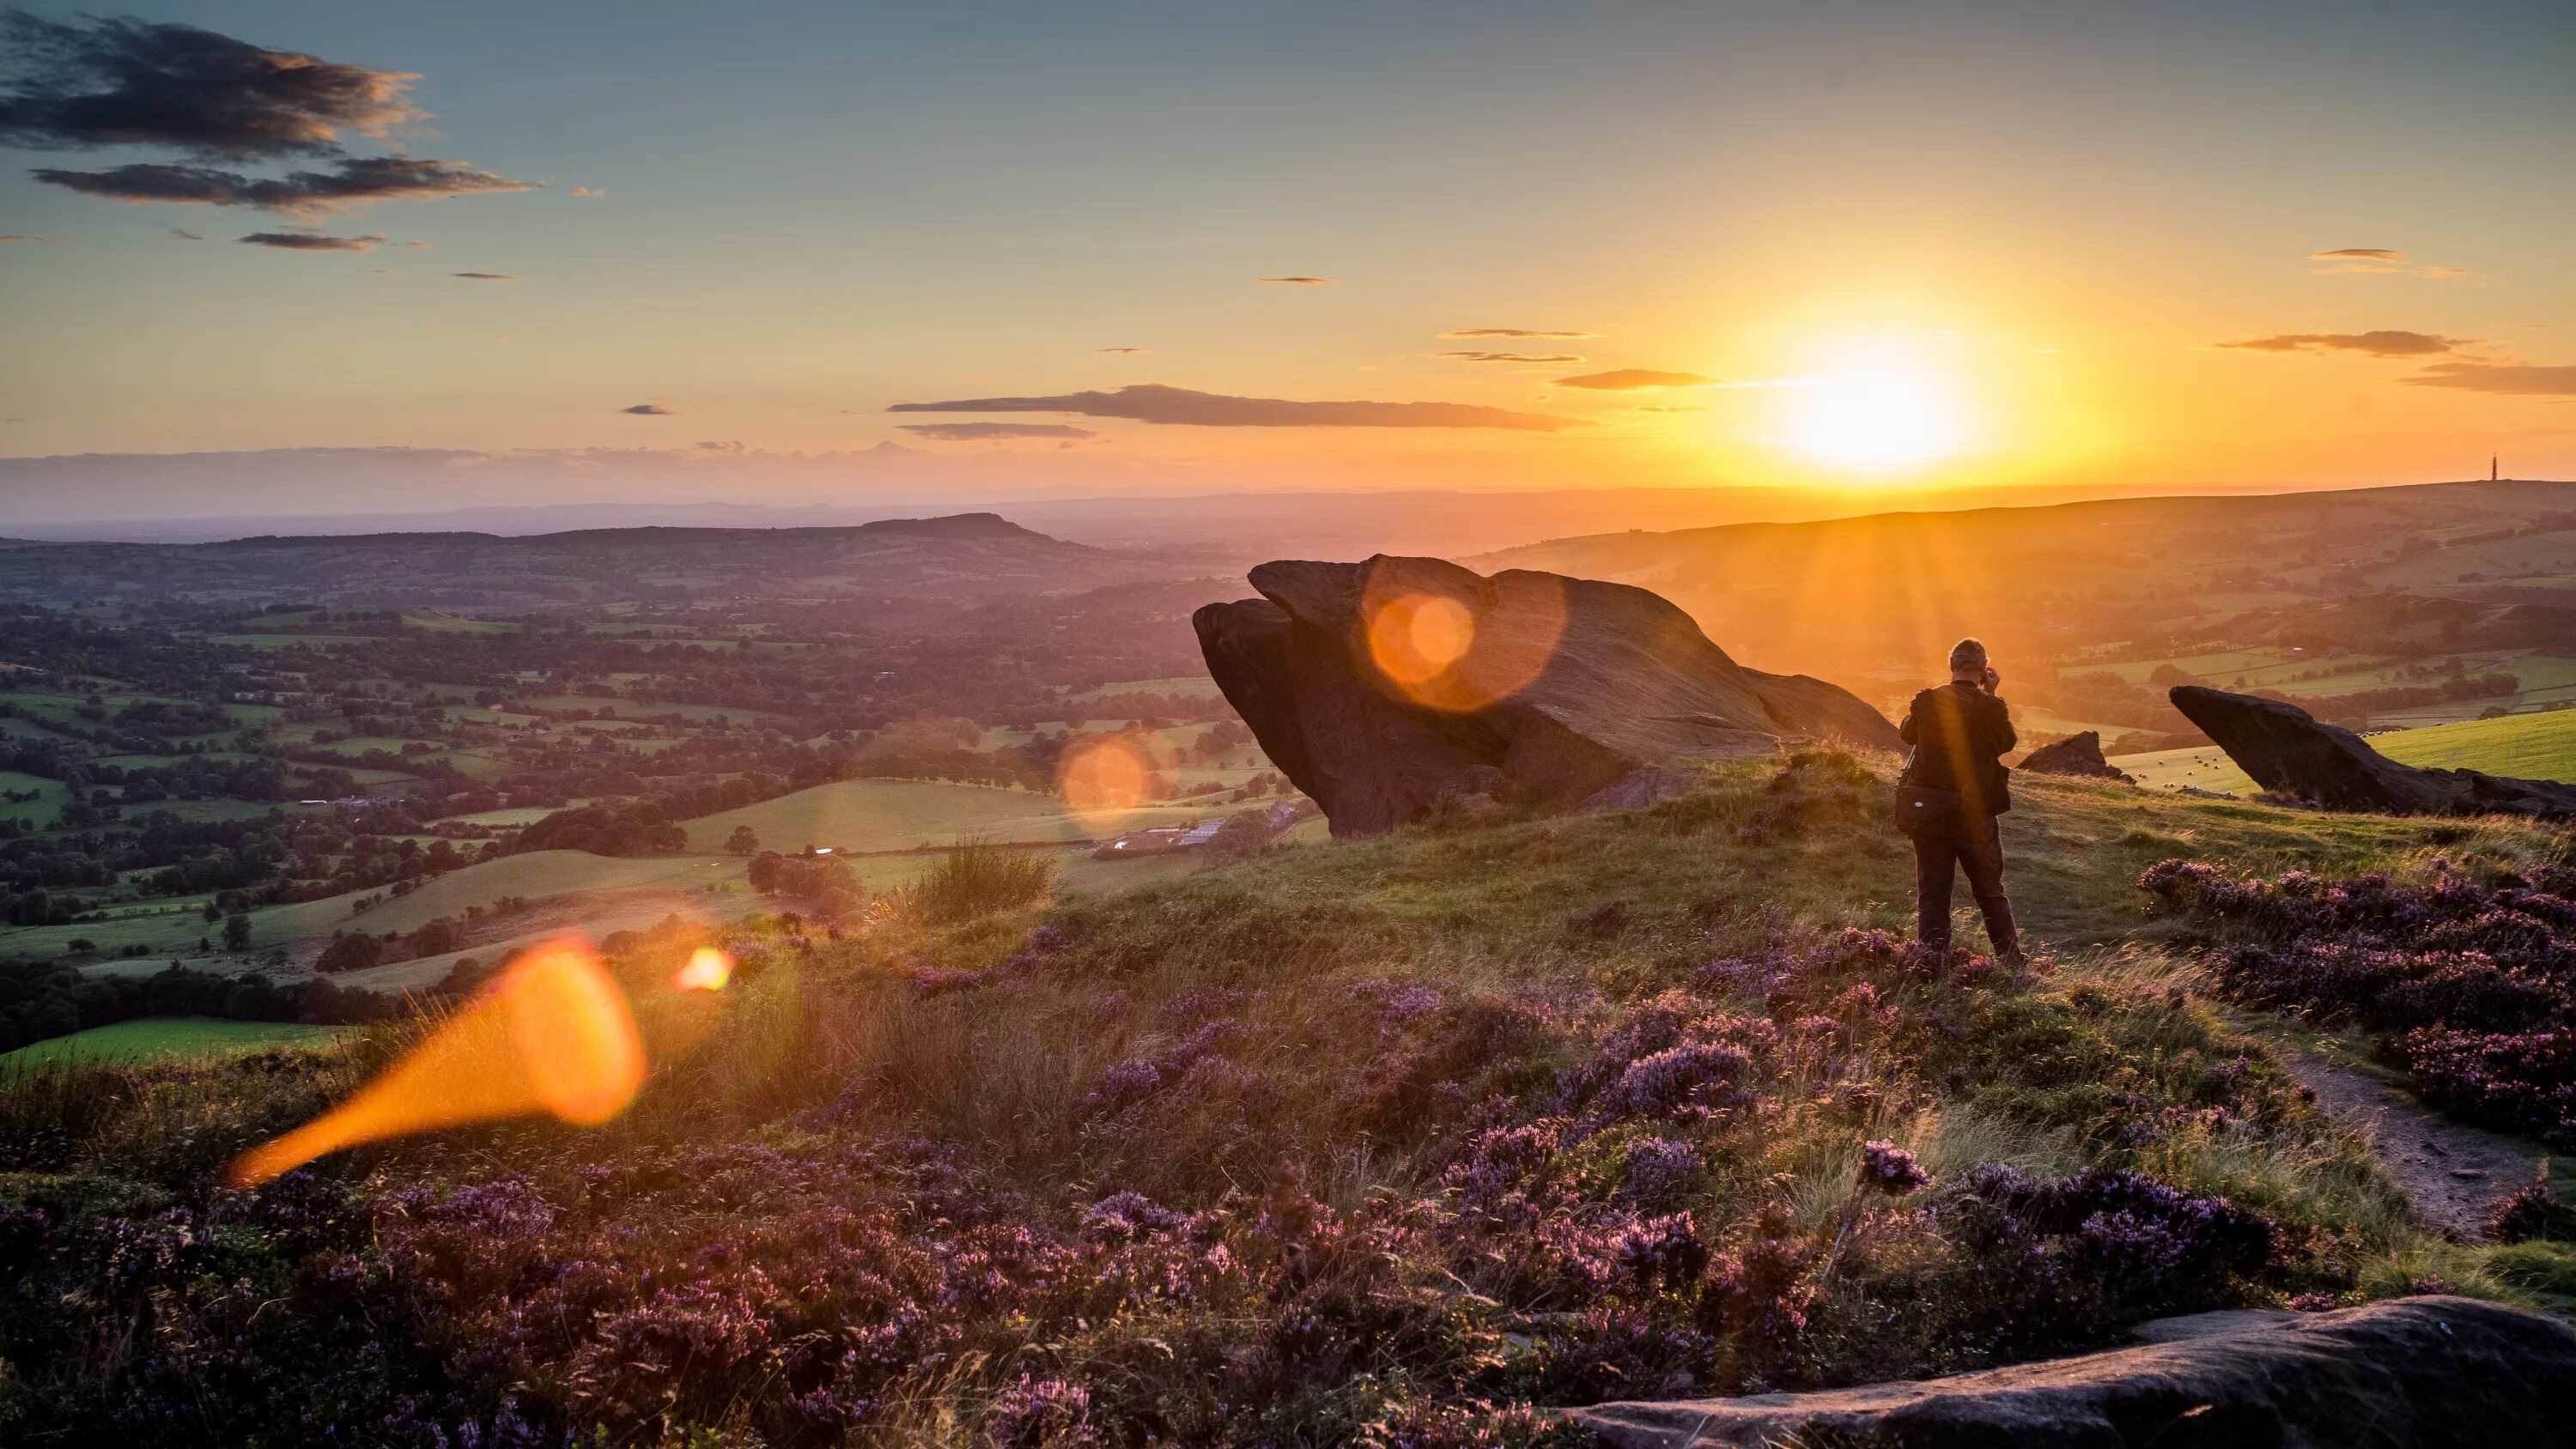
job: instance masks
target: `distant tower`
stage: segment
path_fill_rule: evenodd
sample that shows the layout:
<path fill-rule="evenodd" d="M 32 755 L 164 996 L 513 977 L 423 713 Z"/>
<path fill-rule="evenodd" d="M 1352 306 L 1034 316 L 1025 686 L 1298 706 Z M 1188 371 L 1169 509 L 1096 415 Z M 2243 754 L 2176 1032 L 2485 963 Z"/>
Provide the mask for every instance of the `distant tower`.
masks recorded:
<path fill-rule="evenodd" d="M 2491 455 L 2490 466 L 2490 481 L 2498 481 L 2498 460 L 2495 455 Z"/>

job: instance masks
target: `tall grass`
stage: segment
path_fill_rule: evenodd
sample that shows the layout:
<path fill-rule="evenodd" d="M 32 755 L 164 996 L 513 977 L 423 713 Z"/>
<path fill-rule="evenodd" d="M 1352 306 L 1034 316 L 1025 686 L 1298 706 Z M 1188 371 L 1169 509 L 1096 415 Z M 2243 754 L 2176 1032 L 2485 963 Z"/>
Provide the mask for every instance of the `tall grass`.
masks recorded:
<path fill-rule="evenodd" d="M 1039 903 L 1052 892 L 1055 874 L 1053 861 L 1043 852 L 1005 847 L 984 836 L 962 838 L 922 878 L 893 895 L 898 911 L 927 924 L 954 924 Z"/>

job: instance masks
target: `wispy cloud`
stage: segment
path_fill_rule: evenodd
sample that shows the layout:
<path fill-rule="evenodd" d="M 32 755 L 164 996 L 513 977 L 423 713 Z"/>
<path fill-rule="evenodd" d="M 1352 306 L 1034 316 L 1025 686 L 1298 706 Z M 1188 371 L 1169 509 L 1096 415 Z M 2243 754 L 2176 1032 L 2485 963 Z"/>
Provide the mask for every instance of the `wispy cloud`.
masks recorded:
<path fill-rule="evenodd" d="M 574 186 L 569 193 L 576 198 L 595 199 L 604 198 L 607 194 L 604 188 L 596 188 L 584 186 Z"/>
<path fill-rule="evenodd" d="M 449 274 L 454 278 L 485 282 L 521 282 L 527 279 L 523 276 L 475 271 L 461 271 Z"/>
<path fill-rule="evenodd" d="M 2576 396 L 2576 365 L 2533 365 L 2514 362 L 2482 362 L 2463 359 L 2431 364 L 2425 371 L 2399 380 L 2410 385 L 2447 388 L 2511 396 Z"/>
<path fill-rule="evenodd" d="M 244 235 L 237 240 L 241 243 L 283 250 L 309 252 L 369 252 L 388 238 L 381 234 L 345 237 L 305 232 L 263 232 Z"/>
<path fill-rule="evenodd" d="M 511 180 L 464 163 L 399 157 L 345 158 L 329 171 L 296 171 L 283 178 L 256 178 L 210 166 L 139 162 L 96 172 L 41 168 L 31 173 L 37 180 L 87 195 L 138 204 L 155 203 L 243 206 L 290 215 L 340 212 L 388 201 L 432 201 L 473 194 L 530 191 L 533 184 Z"/>
<path fill-rule="evenodd" d="M 2334 249 L 2311 254 L 2307 259 L 2320 264 L 2317 274 L 2326 276 L 2407 275 L 2436 279 L 2453 278 L 2468 275 L 2464 268 L 2416 264 L 2403 252 L 2395 249 L 2359 247 Z"/>
<path fill-rule="evenodd" d="M 46 243 L 57 239 L 37 235 L 17 234 L 0 235 L 0 244 L 15 243 Z"/>
<path fill-rule="evenodd" d="M 2220 348 L 2280 353 L 2345 351 L 2380 357 L 2415 357 L 2448 353 L 2473 341 L 2404 330 L 2383 329 L 2357 333 L 2312 333 L 2278 334 L 2215 343 Z"/>
<path fill-rule="evenodd" d="M 1584 357 L 1572 354 L 1530 354 L 1488 351 L 1445 351 L 1433 354 L 1435 358 L 1475 363 L 1570 364 L 1579 364 L 1585 361 Z"/>
<path fill-rule="evenodd" d="M 1157 424 L 1220 427 L 1320 427 L 1487 428 L 1550 432 L 1583 425 L 1585 420 L 1474 405 L 1440 402 L 1303 401 L 1221 395 L 1157 384 L 1137 384 L 1110 391 L 1089 391 L 1053 396 L 983 398 L 891 405 L 889 412 L 1054 413 L 1125 419 Z"/>
<path fill-rule="evenodd" d="M 1648 404 L 1631 407 L 1628 411 L 1646 414 L 1697 414 L 1709 412 L 1710 408 L 1694 405 L 1660 404 Z"/>
<path fill-rule="evenodd" d="M 164 228 L 173 240 L 194 242 L 203 241 L 204 237 L 199 234 L 174 226 L 168 226 Z"/>
<path fill-rule="evenodd" d="M 1104 347 L 1093 350 L 1099 354 L 1124 356 L 1145 354 L 1148 350 L 1142 347 L 1122 346 L 1116 347 Z"/>
<path fill-rule="evenodd" d="M 1255 278 L 1257 282 L 1268 284 L 1300 286 L 1319 286 L 1336 284 L 1336 279 L 1312 276 L 1270 276 Z"/>
<path fill-rule="evenodd" d="M 618 410 L 622 413 L 637 416 L 660 417 L 679 415 L 680 410 L 674 406 L 653 402 L 646 402 L 628 406 Z"/>
<path fill-rule="evenodd" d="M 1588 331 L 1483 327 L 1459 329 L 1436 334 L 1442 340 L 1499 339 L 1544 340 L 1574 340 L 1597 338 L 1600 334 Z"/>
<path fill-rule="evenodd" d="M 1557 379 L 1556 385 L 1591 390 L 1616 391 L 1704 388 L 1718 385 L 1718 380 L 1697 373 L 1630 368 Z"/>
<path fill-rule="evenodd" d="M 898 425 L 901 430 L 929 440 L 959 442 L 1024 439 L 1084 440 L 1102 436 L 1095 430 L 1064 424 L 1030 424 L 975 422 Z"/>

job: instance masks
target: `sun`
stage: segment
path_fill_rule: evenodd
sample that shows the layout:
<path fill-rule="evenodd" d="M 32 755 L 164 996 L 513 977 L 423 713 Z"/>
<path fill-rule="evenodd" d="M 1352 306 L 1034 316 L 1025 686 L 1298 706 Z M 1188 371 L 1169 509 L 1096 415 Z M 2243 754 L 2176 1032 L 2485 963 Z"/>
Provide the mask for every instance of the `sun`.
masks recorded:
<path fill-rule="evenodd" d="M 1923 468 L 1960 451 L 1968 442 L 1967 418 L 1958 396 L 1940 375 L 1920 365 L 1881 362 L 1826 372 L 1789 392 L 1784 442 L 1830 467 L 1854 473 L 1895 474 Z"/>

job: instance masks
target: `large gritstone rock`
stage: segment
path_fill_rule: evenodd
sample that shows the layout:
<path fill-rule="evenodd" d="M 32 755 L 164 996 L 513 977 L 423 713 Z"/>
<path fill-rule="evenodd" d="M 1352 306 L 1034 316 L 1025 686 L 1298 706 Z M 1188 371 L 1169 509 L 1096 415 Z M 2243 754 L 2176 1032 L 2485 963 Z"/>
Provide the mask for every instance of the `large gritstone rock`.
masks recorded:
<path fill-rule="evenodd" d="M 1570 1413 L 1612 1449 L 1689 1449 L 1693 1446 L 1882 1445 L 1914 1449 L 2439 1449 L 2561 1449 L 2576 1444 L 2576 1416 L 2568 1410 L 2569 1385 L 2576 1384 L 2576 1332 L 2553 1318 L 2446 1295 L 2406 1299 L 2316 1315 L 2202 1314 L 2213 1322 L 2169 1321 L 2182 1335 L 2141 1347 L 1946 1378 L 1825 1392 L 1662 1403 L 1613 1403 Z"/>
<path fill-rule="evenodd" d="M 2030 752 L 2017 767 L 2021 772 L 2103 778 L 2129 782 L 2132 778 L 2109 763 L 2102 750 L 2098 731 L 2085 731 Z"/>
<path fill-rule="evenodd" d="M 1676 606 L 1648 590 L 1533 571 L 1507 571 L 1489 578 L 1442 560 L 1378 556 L 1361 563 L 1273 561 L 1250 572 L 1261 599 L 1204 606 L 1193 619 L 1211 675 L 1281 770 L 1324 808 L 1336 836 L 1376 834 L 1422 817 L 1445 798 L 1473 793 L 1572 805 L 1650 765 L 1772 750 L 1791 737 L 1897 749 L 1898 735 L 1880 713 L 1847 691 L 1813 678 L 1767 674 L 1738 666 Z"/>
<path fill-rule="evenodd" d="M 2552 820 L 2576 819 L 2576 785 L 2494 776 L 2473 770 L 2417 768 L 2386 759 L 2350 730 L 2320 722 L 2292 704 L 2194 686 L 2176 686 L 2169 693 L 2174 706 L 2200 728 L 2265 790 L 2304 799 L 2329 809 L 2404 814 L 2514 814 Z"/>

